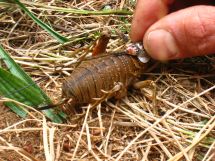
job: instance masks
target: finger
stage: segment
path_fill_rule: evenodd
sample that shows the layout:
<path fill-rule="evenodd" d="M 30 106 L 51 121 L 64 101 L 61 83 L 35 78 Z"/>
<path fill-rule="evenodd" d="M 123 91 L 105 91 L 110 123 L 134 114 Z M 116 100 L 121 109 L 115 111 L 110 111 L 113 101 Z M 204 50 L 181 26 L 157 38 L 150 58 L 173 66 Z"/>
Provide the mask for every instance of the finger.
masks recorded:
<path fill-rule="evenodd" d="M 160 20 L 151 26 L 146 33 L 144 37 L 144 44 L 146 49 L 153 58 L 160 60 L 176 59 L 181 58 L 210 54 L 215 53 L 215 7 L 211 6 L 195 6 L 185 9 L 181 10 L 171 14 Z"/>
<path fill-rule="evenodd" d="M 131 32 L 130 36 L 131 36 L 132 41 L 137 41 L 142 40 L 143 37 L 146 31 L 151 25 L 162 17 L 166 15 L 168 11 L 168 7 L 167 7 L 170 2 L 174 0 L 171 0 L 148 0 L 138 0 L 137 2 L 133 20 L 132 21 Z"/>

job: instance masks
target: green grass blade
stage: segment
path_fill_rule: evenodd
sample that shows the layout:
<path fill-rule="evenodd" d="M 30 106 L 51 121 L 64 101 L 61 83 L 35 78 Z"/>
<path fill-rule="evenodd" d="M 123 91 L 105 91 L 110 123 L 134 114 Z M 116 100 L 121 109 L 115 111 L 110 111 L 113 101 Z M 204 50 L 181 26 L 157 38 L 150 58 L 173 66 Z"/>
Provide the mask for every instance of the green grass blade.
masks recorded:
<path fill-rule="evenodd" d="M 11 73 L 16 76 L 23 80 L 25 82 L 29 84 L 33 84 L 31 85 L 34 86 L 41 94 L 46 99 L 48 104 L 52 103 L 51 102 L 51 101 L 47 95 L 38 87 L 28 74 L 26 74 L 22 68 L 7 54 L 1 45 L 0 46 L 0 56 L 4 62 Z"/>
<path fill-rule="evenodd" d="M 68 42 L 70 40 L 65 37 L 61 35 L 57 32 L 55 31 L 49 26 L 43 22 L 31 13 L 19 0 L 11 0 L 14 1 L 27 15 L 33 19 L 35 23 L 36 23 L 51 35 L 59 42 L 62 43 Z"/>
<path fill-rule="evenodd" d="M 28 83 L 32 83 L 33 81 L 24 71 L 12 58 L 8 55 L 1 45 L 0 46 L 0 56 L 2 60 L 3 60 L 7 67 L 10 72 L 14 75 L 18 77 L 24 81 L 24 82 Z"/>
<path fill-rule="evenodd" d="M 37 101 L 41 103 L 43 102 L 43 100 L 42 98 L 37 96 L 38 92 L 37 90 L 36 90 L 31 86 L 27 88 L 27 83 L 24 82 L 24 81 L 1 68 L 0 69 L 0 85 L 1 83 L 0 90 L 0 95 L 5 97 L 10 98 L 30 106 L 37 105 Z M 11 102 L 7 102 L 6 105 L 8 106 L 16 113 L 20 116 L 23 117 L 25 117 L 27 113 L 21 108 L 13 103 Z M 31 90 L 33 91 L 28 91 Z M 34 92 L 35 92 L 37 93 L 33 93 Z M 30 100 L 32 99 L 33 101 Z M 31 95 L 33 94 L 33 96 Z"/>
<path fill-rule="evenodd" d="M 15 103 L 11 102 L 7 102 L 3 103 L 8 107 L 11 107 L 9 108 L 19 116 L 23 118 L 27 116 L 27 112 L 17 105 Z"/>
<path fill-rule="evenodd" d="M 45 100 L 35 88 L 30 84 L 28 84 L 19 78 L 7 71 L 1 68 L 0 69 L 0 82 L 1 86 L 0 89 L 2 93 L 1 94 L 6 97 L 16 100 L 30 106 L 34 106 L 34 107 L 42 104 L 46 101 Z"/>
<path fill-rule="evenodd" d="M 1 45 L 0 46 L 0 56 L 4 62 L 7 66 L 10 72 L 11 73 L 7 72 L 1 68 L 0 83 L 0 93 L 4 96 L 18 101 L 34 107 L 37 107 L 42 104 L 46 105 L 51 104 L 51 100 L 50 99 L 36 84 L 31 78 L 31 77 L 27 75 L 17 63 L 6 53 Z M 48 109 L 48 110 L 43 111 L 45 115 L 53 121 L 56 122 L 62 122 L 61 117 L 60 119 L 59 115 L 64 118 L 66 117 L 64 113 L 60 112 L 58 116 L 52 109 Z M 16 110 L 15 112 L 19 115 L 23 117 L 25 116 L 26 112 L 22 110 L 18 107 L 15 109 L 15 105 L 10 105 L 13 103 L 8 103 L 9 107 L 14 111 L 14 109 Z M 9 93 L 7 92 L 12 92 L 13 93 Z M 14 92 L 17 91 L 19 92 Z"/>
<path fill-rule="evenodd" d="M 1 83 L 0 90 L 0 95 L 5 97 L 10 98 L 30 106 L 35 107 L 46 105 L 46 101 L 39 91 L 29 84 L 28 84 L 21 79 L 17 77 L 9 72 L 1 68 L 0 69 L 0 85 Z M 61 117 L 56 114 L 55 114 L 53 110 L 49 109 L 48 110 L 44 110 L 44 112 L 48 118 L 55 122 L 62 122 Z M 14 107 L 17 106 L 12 103 L 11 102 L 7 103 L 6 104 L 10 106 L 12 110 L 22 117 L 25 116 L 26 112 L 22 109 L 18 107 Z"/>
<path fill-rule="evenodd" d="M 5 105 L 9 107 L 10 107 L 11 110 L 15 112 L 15 113 L 21 117 L 26 117 L 27 113 L 27 112 L 17 105 L 12 102 L 6 102 Z M 4 96 L 7 95 L 7 87 L 3 85 L 5 84 L 2 79 L 3 77 L 4 79 L 5 75 L 1 76 L 0 74 L 0 96 Z M 1 71 L 3 69 L 1 68 L 0 68 Z M 9 96 L 8 98 L 10 98 Z"/>

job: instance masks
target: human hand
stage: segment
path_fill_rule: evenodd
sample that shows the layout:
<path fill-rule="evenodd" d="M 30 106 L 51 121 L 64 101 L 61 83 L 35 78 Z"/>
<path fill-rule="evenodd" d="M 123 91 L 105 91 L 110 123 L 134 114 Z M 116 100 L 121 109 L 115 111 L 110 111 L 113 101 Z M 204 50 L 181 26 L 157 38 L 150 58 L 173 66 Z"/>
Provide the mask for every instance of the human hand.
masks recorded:
<path fill-rule="evenodd" d="M 206 0 L 202 1 L 194 0 L 185 1 L 179 0 L 138 0 L 134 16 L 132 23 L 131 32 L 131 37 L 132 41 L 139 41 L 143 40 L 144 45 L 149 54 L 155 59 L 160 60 L 165 60 L 183 58 L 202 55 L 211 54 L 215 53 L 215 6 L 212 6 L 215 4 L 214 0 Z M 202 3 L 206 5 L 198 5 Z"/>

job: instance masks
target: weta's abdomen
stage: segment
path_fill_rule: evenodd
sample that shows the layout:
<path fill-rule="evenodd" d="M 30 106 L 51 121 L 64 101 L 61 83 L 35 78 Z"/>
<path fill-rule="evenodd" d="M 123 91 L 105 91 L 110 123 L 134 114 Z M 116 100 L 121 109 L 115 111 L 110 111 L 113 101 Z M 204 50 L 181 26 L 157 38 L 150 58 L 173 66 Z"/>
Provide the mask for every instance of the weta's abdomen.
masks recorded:
<path fill-rule="evenodd" d="M 100 89 L 107 90 L 105 91 L 111 90 L 114 86 L 114 82 L 121 82 L 126 87 L 130 85 L 134 79 L 140 75 L 141 69 L 141 63 L 136 59 L 137 58 L 127 54 L 122 53 L 120 54 L 111 54 L 106 56 L 91 60 L 83 62 L 74 70 L 70 77 L 67 78 L 63 84 L 62 89 L 63 93 L 63 97 L 75 99 L 76 103 L 90 103 L 92 100 L 92 98 L 99 98 L 103 95 Z"/>

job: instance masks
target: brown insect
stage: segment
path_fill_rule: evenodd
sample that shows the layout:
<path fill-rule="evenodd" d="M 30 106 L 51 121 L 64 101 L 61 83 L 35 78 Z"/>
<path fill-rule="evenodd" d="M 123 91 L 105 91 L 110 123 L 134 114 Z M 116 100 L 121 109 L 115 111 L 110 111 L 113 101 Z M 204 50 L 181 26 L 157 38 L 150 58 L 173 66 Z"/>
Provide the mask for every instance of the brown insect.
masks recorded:
<path fill-rule="evenodd" d="M 129 54 L 131 50 L 129 47 L 129 50 L 122 52 L 115 53 L 103 55 L 103 56 L 98 58 L 82 62 L 73 72 L 70 77 L 69 77 L 63 82 L 62 89 L 62 94 L 64 98 L 72 99 L 72 104 L 76 105 L 93 102 L 94 98 L 100 98 L 105 94 L 101 90 L 109 91 L 115 87 L 116 83 L 121 83 L 121 89 L 113 94 L 118 99 L 124 97 L 127 93 L 127 88 L 136 82 L 139 76 L 145 71 L 146 67 L 146 63 L 142 63 L 138 58 L 137 55 L 133 55 Z"/>
<path fill-rule="evenodd" d="M 71 100 L 70 103 L 74 106 L 78 105 L 91 103 L 95 102 L 99 100 L 101 101 L 108 98 L 114 96 L 117 100 L 127 95 L 127 88 L 137 82 L 138 78 L 146 69 L 149 59 L 142 45 L 138 43 L 132 43 L 123 51 L 114 53 L 110 53 L 104 54 L 97 58 L 81 62 L 79 66 L 75 68 L 70 77 L 66 78 L 62 85 L 62 96 L 64 99 L 60 103 L 53 105 L 49 105 L 45 107 L 39 108 L 42 110 L 53 107 L 59 105 L 63 103 L 67 100 Z M 107 46 L 106 35 L 101 37 L 99 41 L 101 45 L 96 45 L 96 53 L 95 51 L 95 47 L 93 53 L 96 55 L 106 51 L 104 49 L 100 50 L 101 47 Z M 118 85 L 119 89 L 115 90 L 116 84 Z M 103 44 L 103 38 L 105 41 Z M 109 92 L 111 94 L 106 94 Z"/>

